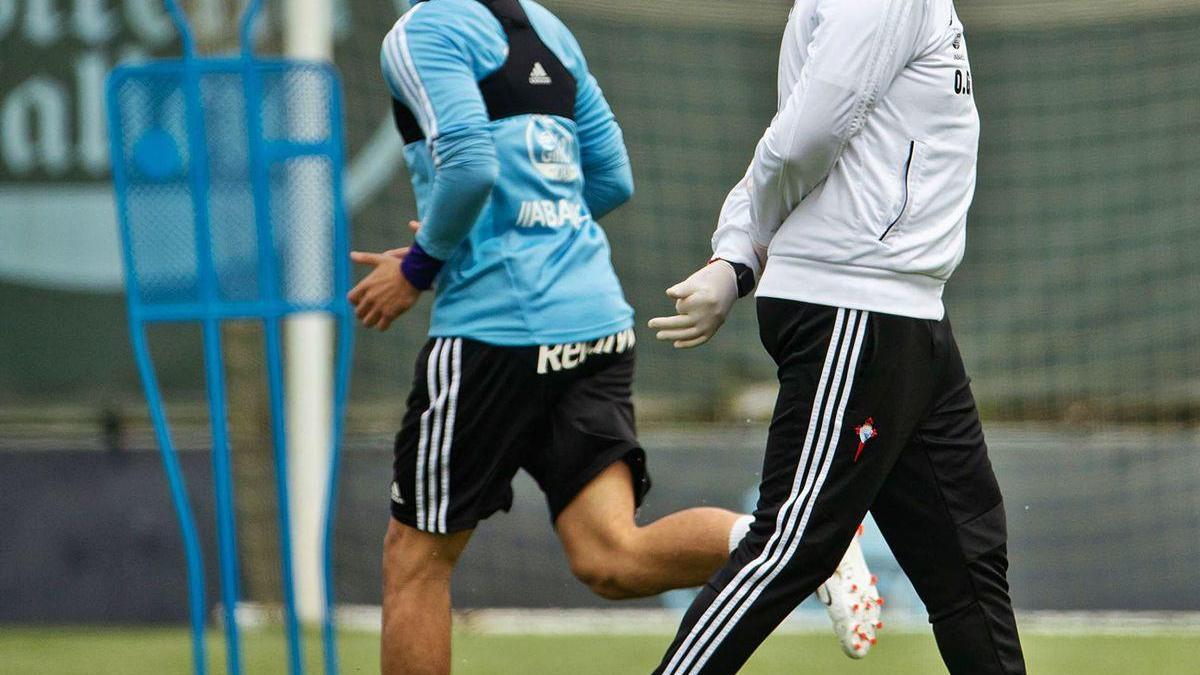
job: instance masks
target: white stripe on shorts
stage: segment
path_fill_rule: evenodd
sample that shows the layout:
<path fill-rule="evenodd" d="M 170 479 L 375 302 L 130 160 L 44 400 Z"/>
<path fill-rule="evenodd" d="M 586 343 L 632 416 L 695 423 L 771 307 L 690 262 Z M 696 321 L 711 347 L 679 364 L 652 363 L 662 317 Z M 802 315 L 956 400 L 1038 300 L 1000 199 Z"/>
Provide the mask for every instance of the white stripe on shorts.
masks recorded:
<path fill-rule="evenodd" d="M 435 406 L 439 393 L 436 375 L 436 364 L 443 345 L 443 339 L 437 338 L 427 358 L 426 381 L 429 406 L 421 416 L 418 446 L 417 468 L 414 479 L 415 483 L 417 518 L 417 529 L 426 530 L 426 493 L 425 478 L 429 440 L 429 430 L 431 419 L 435 411 Z"/>
<path fill-rule="evenodd" d="M 444 436 L 443 431 L 445 419 L 445 410 L 449 393 L 449 359 L 452 349 L 452 340 L 442 339 L 442 346 L 439 352 L 436 365 L 438 397 L 431 407 L 433 413 L 429 433 L 429 454 L 425 474 L 422 479 L 426 481 L 427 490 L 426 521 L 422 529 L 428 532 L 438 532 L 437 521 L 440 498 L 440 489 L 439 476 L 441 447 Z"/>
<path fill-rule="evenodd" d="M 440 503 L 437 514 L 437 531 L 444 533 L 448 532 L 446 521 L 450 498 L 450 455 L 453 442 L 453 436 L 461 378 L 462 344 L 462 338 L 455 338 L 452 343 L 451 372 L 448 405 L 445 417 L 445 428 L 441 451 L 441 482 Z"/>

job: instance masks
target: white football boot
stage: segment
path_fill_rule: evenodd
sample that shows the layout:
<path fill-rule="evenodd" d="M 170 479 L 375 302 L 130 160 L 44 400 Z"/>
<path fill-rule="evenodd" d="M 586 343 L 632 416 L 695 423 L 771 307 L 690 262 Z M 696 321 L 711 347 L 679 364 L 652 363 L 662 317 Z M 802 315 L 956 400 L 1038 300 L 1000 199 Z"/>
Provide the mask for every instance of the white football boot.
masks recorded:
<path fill-rule="evenodd" d="M 868 569 L 859 540 L 863 533 L 863 526 L 861 525 L 833 576 L 817 589 L 817 596 L 825 604 L 844 652 L 853 659 L 862 659 L 877 641 L 876 634 L 883 625 L 880 619 L 881 609 L 884 603 L 876 587 L 877 579 Z"/>

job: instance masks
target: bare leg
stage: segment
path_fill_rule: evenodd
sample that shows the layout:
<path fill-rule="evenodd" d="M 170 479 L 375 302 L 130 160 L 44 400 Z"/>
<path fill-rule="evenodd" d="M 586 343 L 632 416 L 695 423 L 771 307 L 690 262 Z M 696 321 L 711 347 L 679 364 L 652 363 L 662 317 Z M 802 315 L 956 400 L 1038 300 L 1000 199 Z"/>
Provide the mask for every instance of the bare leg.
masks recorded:
<path fill-rule="evenodd" d="M 449 675 L 451 644 L 450 580 L 455 563 L 471 537 L 471 531 L 442 535 L 429 534 L 404 525 L 392 518 L 385 538 L 384 547 L 383 629 L 381 644 L 382 675 Z"/>
<path fill-rule="evenodd" d="M 729 556 L 730 531 L 739 514 L 715 508 L 695 508 L 671 514 L 644 527 L 638 527 L 634 519 L 635 508 L 630 470 L 624 462 L 617 462 L 588 484 L 559 516 L 556 526 L 574 573 L 597 594 L 608 599 L 624 599 L 650 596 L 674 589 L 699 586 L 720 569 Z"/>

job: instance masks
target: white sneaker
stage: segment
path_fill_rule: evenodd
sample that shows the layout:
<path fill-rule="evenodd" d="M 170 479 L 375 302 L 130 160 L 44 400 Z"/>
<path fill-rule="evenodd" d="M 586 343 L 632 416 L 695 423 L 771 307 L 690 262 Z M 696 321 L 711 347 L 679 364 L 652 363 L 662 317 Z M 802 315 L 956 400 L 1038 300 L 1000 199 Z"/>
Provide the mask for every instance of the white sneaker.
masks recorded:
<path fill-rule="evenodd" d="M 876 632 L 883 627 L 879 617 L 884 603 L 876 588 L 877 578 L 869 572 L 859 541 L 864 529 L 862 524 L 833 576 L 817 589 L 817 596 L 825 604 L 844 652 L 853 659 L 862 659 L 877 641 Z"/>

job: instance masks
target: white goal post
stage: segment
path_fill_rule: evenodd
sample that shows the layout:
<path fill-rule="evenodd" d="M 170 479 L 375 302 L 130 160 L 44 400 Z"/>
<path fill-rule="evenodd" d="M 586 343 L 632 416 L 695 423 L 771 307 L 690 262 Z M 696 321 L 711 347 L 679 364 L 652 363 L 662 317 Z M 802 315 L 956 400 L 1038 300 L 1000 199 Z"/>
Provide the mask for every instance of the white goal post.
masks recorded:
<path fill-rule="evenodd" d="M 323 619 L 322 541 L 324 510 L 330 465 L 332 429 L 334 318 L 323 314 L 303 314 L 288 318 L 285 332 L 288 459 L 289 466 L 288 483 L 291 514 L 292 555 L 297 611 L 302 623 L 316 623 Z M 333 61 L 333 0 L 285 0 L 283 8 L 283 54 L 290 58 L 320 61 Z M 310 269 L 315 264 L 312 257 L 296 256 L 303 264 L 291 266 L 294 274 L 319 279 L 327 271 Z M 330 210 L 317 207 L 296 210 L 297 217 L 319 217 Z M 298 190 L 299 194 L 322 198 L 320 190 Z M 332 224 L 315 223 L 316 228 Z"/>

